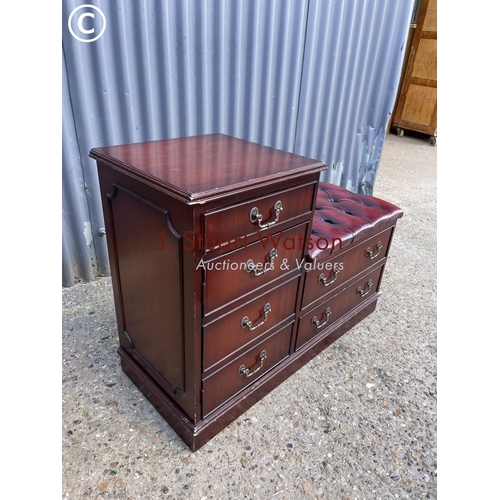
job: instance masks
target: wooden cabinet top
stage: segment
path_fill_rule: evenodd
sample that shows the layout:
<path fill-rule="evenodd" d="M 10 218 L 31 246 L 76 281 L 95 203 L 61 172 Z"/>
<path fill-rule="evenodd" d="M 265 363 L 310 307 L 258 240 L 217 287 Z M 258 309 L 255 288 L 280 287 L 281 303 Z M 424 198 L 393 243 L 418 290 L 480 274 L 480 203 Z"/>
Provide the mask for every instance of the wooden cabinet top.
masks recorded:
<path fill-rule="evenodd" d="M 129 174 L 146 180 L 167 190 L 175 197 L 189 204 L 203 203 L 209 200 L 236 193 L 256 185 L 276 182 L 284 177 L 292 177 L 308 172 L 317 172 L 327 168 L 324 162 L 319 161 L 221 134 L 212 134 L 190 137 L 95 148 L 91 150 L 90 157 Z"/>

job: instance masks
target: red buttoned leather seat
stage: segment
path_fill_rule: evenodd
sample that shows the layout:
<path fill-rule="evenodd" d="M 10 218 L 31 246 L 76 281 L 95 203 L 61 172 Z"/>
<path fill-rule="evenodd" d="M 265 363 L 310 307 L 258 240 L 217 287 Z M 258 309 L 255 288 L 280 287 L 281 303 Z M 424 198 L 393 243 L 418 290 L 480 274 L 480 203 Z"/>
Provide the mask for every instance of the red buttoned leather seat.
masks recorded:
<path fill-rule="evenodd" d="M 330 183 L 320 182 L 316 202 L 310 243 L 307 258 L 320 260 L 332 254 L 345 249 L 350 245 L 377 233 L 392 225 L 403 216 L 403 211 L 398 207 L 390 203 L 370 195 L 356 194 L 346 189 Z M 338 240 L 342 242 L 341 246 Z"/>

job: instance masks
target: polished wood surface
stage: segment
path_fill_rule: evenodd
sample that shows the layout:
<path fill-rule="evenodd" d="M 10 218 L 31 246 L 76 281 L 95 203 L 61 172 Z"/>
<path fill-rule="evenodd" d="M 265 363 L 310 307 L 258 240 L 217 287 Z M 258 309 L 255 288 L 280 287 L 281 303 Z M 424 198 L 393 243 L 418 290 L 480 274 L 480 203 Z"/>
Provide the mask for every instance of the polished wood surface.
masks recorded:
<path fill-rule="evenodd" d="M 298 286 L 300 277 L 297 276 L 274 288 L 233 310 L 227 313 L 222 317 L 207 324 L 203 329 L 204 359 L 203 364 L 205 372 L 215 365 L 225 361 L 227 357 L 246 347 L 265 336 L 275 327 L 287 319 L 293 319 L 293 314 L 297 297 Z M 242 326 L 242 321 L 246 316 L 252 323 L 251 328 Z M 264 308 L 269 303 L 270 311 L 264 319 Z"/>
<path fill-rule="evenodd" d="M 203 265 L 205 269 L 204 306 L 207 315 L 219 308 L 249 294 L 261 289 L 276 280 L 290 274 L 297 275 L 301 272 L 296 263 L 301 261 L 304 253 L 306 234 L 308 224 L 304 223 L 278 233 L 262 235 L 262 239 L 247 246 L 213 259 L 204 260 L 197 263 L 197 267 Z M 258 269 L 254 272 L 249 272 L 247 263 L 251 260 Z M 272 261 L 272 251 L 276 251 L 277 257 Z"/>
<path fill-rule="evenodd" d="M 242 188 L 246 189 L 264 182 L 311 171 L 322 171 L 325 167 L 324 162 L 319 161 L 221 134 L 206 135 L 122 145 L 93 148 L 90 155 L 94 159 L 103 161 L 114 167 L 131 173 L 164 187 L 188 202 L 201 202 L 206 198 L 223 194 Z"/>
<path fill-rule="evenodd" d="M 369 280 L 375 265 L 385 263 L 385 257 L 378 256 L 368 268 L 355 251 L 346 255 L 347 264 L 360 273 L 334 291 L 336 310 L 330 321 L 313 335 L 297 322 L 300 314 L 303 326 L 318 302 L 332 300 L 328 293 L 300 310 L 306 274 L 303 265 L 307 257 L 307 241 L 310 236 L 320 170 L 325 168 L 323 163 L 217 134 L 195 138 L 179 139 L 92 150 L 91 156 L 97 159 L 116 308 L 122 369 L 152 403 L 192 450 L 196 450 L 234 419 L 374 309 L 379 293 L 372 289 L 361 300 L 343 299 L 339 290 Z M 267 229 L 258 229 L 250 220 L 249 211 L 256 206 L 264 224 L 275 218 L 272 211 L 278 199 L 284 204 L 278 222 Z M 220 245 L 213 249 L 205 242 L 211 237 L 234 239 L 248 235 L 234 245 Z M 249 260 L 262 268 L 247 273 Z M 360 242 L 359 247 L 372 243 L 371 239 Z M 274 248 L 278 254 L 270 265 Z"/>
<path fill-rule="evenodd" d="M 349 311 L 360 304 L 378 291 L 383 270 L 383 266 L 377 268 L 340 290 L 328 299 L 317 306 L 310 312 L 300 317 L 299 321 L 296 348 L 299 348 L 308 341 L 333 324 Z M 331 311 L 328 315 L 328 310 Z"/>
<path fill-rule="evenodd" d="M 182 319 L 183 314 L 182 287 L 182 238 L 172 227 L 168 211 L 124 189 L 115 186 L 113 193 L 109 196 L 114 238 L 116 243 L 121 289 L 121 301 L 125 321 L 123 327 L 130 349 L 146 370 L 156 375 L 159 382 L 165 388 L 172 391 L 185 390 L 185 375 Z M 160 233 L 165 234 L 165 244 L 170 248 L 170 252 L 156 251 Z"/>
<path fill-rule="evenodd" d="M 293 323 L 291 323 L 264 340 L 219 370 L 212 374 L 203 381 L 204 396 L 203 401 L 203 413 L 204 417 L 224 402 L 235 396 L 245 387 L 253 383 L 268 372 L 277 364 L 289 355 L 290 346 Z M 250 375 L 246 376 L 240 373 L 240 366 L 250 370 Z M 267 356 L 261 361 L 260 356 L 263 351 Z"/>
<path fill-rule="evenodd" d="M 228 251 L 247 244 L 258 234 L 260 238 L 265 238 L 269 231 L 276 232 L 284 228 L 284 223 L 288 226 L 297 218 L 312 212 L 314 208 L 311 204 L 314 198 L 317 183 L 314 182 L 278 192 L 268 196 L 256 198 L 244 203 L 223 208 L 219 210 L 204 213 L 204 232 L 206 236 L 203 242 L 203 249 L 207 251 L 223 246 Z M 259 224 L 251 221 L 250 214 L 255 207 L 262 216 L 261 228 Z M 282 210 L 278 215 L 278 222 L 274 223 L 274 207 L 277 202 L 282 203 Z M 201 244 L 196 241 L 192 238 L 194 244 Z"/>
<path fill-rule="evenodd" d="M 306 271 L 302 305 L 302 309 L 306 308 L 311 304 L 325 297 L 326 294 L 332 293 L 345 283 L 357 275 L 365 271 L 372 266 L 381 262 L 387 255 L 393 230 L 392 227 L 363 242 L 350 248 L 345 251 L 330 258 L 322 260 L 321 263 L 315 262 L 311 263 L 312 268 Z M 335 279 L 333 270 L 338 269 L 337 277 Z M 380 251 L 376 251 L 379 244 L 380 246 Z"/>

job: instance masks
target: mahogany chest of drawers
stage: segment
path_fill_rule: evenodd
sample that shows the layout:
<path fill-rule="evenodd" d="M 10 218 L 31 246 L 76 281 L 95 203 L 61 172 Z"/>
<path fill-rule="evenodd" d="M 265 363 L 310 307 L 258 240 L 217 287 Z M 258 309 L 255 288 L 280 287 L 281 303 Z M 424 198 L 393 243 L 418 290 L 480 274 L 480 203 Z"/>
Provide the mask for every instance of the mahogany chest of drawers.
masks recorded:
<path fill-rule="evenodd" d="M 97 160 L 107 235 L 120 344 L 118 351 L 123 370 L 193 451 L 197 449 L 374 309 L 395 219 L 400 215 L 395 206 L 389 219 L 377 214 L 363 235 L 359 231 L 350 239 L 340 234 L 336 223 L 321 228 L 316 207 L 320 172 L 326 168 L 325 163 L 218 134 L 91 149 L 90 156 Z M 325 200 L 325 211 L 332 209 Z"/>

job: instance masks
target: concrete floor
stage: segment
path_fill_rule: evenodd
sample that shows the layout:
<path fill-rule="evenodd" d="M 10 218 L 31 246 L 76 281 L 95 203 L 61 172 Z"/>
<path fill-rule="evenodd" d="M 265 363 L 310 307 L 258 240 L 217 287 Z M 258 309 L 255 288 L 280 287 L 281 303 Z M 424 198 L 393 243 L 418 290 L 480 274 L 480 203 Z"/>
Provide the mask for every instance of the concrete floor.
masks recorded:
<path fill-rule="evenodd" d="M 197 452 L 193 454 L 123 373 L 116 352 L 118 341 L 110 277 L 63 289 L 63 403 L 62 486 L 63 498 L 78 499 L 271 499 L 420 499 L 437 498 L 436 441 L 436 152 L 426 137 L 388 135 L 375 185 L 374 195 L 399 205 L 406 213 L 397 226 L 382 285 L 382 293 L 376 311 L 245 413 Z"/>

